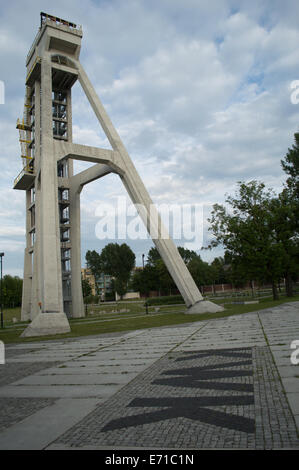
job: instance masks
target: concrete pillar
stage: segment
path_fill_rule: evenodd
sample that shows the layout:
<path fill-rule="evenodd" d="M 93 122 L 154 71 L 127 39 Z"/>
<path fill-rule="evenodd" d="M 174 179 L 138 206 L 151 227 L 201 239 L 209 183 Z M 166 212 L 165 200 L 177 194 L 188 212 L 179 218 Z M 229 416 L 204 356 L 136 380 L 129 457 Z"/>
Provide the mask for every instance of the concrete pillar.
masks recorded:
<path fill-rule="evenodd" d="M 32 280 L 31 275 L 32 277 L 31 260 L 31 255 L 29 252 L 28 248 L 25 248 L 24 253 L 24 269 L 23 284 L 22 297 L 21 320 L 26 321 L 31 319 L 31 294 Z"/>
<path fill-rule="evenodd" d="M 22 336 L 29 336 L 62 333 L 70 331 L 69 323 L 63 309 L 60 243 L 60 235 L 58 201 L 57 164 L 53 147 L 52 114 L 52 72 L 50 58 L 45 54 L 42 59 L 41 66 L 41 133 L 42 137 L 40 161 L 40 191 L 38 195 L 39 203 L 39 225 L 38 230 L 40 250 L 36 274 L 41 284 L 40 289 L 40 298 L 37 302 L 41 304 L 40 311 L 28 328 L 23 332 Z"/>
<path fill-rule="evenodd" d="M 30 232 L 31 224 L 31 216 L 29 208 L 31 203 L 31 191 L 27 189 L 26 194 L 26 247 L 24 253 L 24 273 L 23 277 L 22 300 L 21 319 L 23 322 L 31 319 L 30 311 L 31 313 L 31 299 L 32 277 L 32 263 L 30 250 L 31 240 Z"/>
<path fill-rule="evenodd" d="M 33 269 L 32 280 L 31 303 L 31 320 L 33 320 L 40 312 L 39 302 L 41 301 L 41 281 L 40 272 L 38 271 L 40 263 L 40 228 L 41 224 L 40 222 L 41 218 L 40 213 L 40 194 L 41 190 L 40 167 L 41 134 L 40 132 L 41 114 L 41 86 L 39 81 L 35 81 L 35 88 L 35 162 L 34 160 L 35 171 L 37 175 L 34 186 L 35 194 L 35 241 L 33 249 Z"/>
<path fill-rule="evenodd" d="M 41 262 L 40 266 L 42 277 L 42 293 L 41 291 L 42 312 L 63 312 L 63 307 L 61 295 L 61 262 L 58 211 L 57 170 L 56 162 L 53 157 L 52 116 L 52 88 L 51 65 L 45 57 L 42 62 L 41 69 L 41 84 L 42 88 L 41 109 L 41 126 L 42 136 L 41 165 L 40 169 L 41 173 L 40 210 L 41 220 Z"/>
<path fill-rule="evenodd" d="M 81 276 L 81 251 L 80 216 L 80 194 L 82 187 L 74 183 L 71 183 L 70 188 L 70 219 L 71 259 L 71 271 L 72 273 L 71 278 L 72 300 L 72 317 L 76 318 L 85 317 L 82 289 Z"/>
<path fill-rule="evenodd" d="M 34 320 L 40 312 L 39 302 L 41 301 L 41 285 L 42 285 L 39 268 L 40 264 L 40 224 L 40 194 L 41 188 L 40 179 L 41 178 L 37 177 L 35 183 L 35 211 L 36 215 L 35 230 L 35 240 L 33 256 L 33 269 L 32 280 L 31 303 L 31 320 Z"/>

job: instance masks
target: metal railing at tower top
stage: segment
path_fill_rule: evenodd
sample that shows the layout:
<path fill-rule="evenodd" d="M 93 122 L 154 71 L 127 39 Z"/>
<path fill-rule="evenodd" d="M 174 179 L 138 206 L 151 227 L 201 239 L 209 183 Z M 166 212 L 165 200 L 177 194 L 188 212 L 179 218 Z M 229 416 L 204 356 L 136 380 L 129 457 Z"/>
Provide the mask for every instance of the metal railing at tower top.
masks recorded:
<path fill-rule="evenodd" d="M 82 25 L 79 25 L 46 13 L 42 12 L 40 14 L 40 26 L 37 34 L 31 46 L 26 58 L 27 67 L 32 57 L 34 51 L 41 37 L 46 26 L 55 26 L 65 31 L 82 37 Z"/>
<path fill-rule="evenodd" d="M 40 13 L 41 23 L 41 28 L 43 24 L 47 19 L 48 19 L 58 24 L 64 25 L 74 29 L 81 29 L 81 26 L 63 19 L 57 17 L 43 12 Z"/>

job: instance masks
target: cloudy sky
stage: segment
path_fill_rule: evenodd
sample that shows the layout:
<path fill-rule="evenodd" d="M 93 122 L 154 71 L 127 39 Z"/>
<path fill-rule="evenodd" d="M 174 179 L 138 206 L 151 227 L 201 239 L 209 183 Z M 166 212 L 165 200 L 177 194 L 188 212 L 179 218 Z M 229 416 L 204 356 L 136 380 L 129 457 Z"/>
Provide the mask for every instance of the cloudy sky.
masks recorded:
<path fill-rule="evenodd" d="M 279 163 L 293 142 L 293 136 L 299 126 L 299 105 L 291 102 L 291 83 L 299 78 L 299 32 L 298 28 L 299 4 L 296 0 L 251 0 L 95 0 L 52 0 L 50 10 L 48 1 L 38 0 L 0 2 L 0 80 L 5 84 L 5 103 L 0 105 L 1 170 L 0 175 L 0 250 L 5 252 L 4 273 L 22 276 L 25 241 L 25 192 L 12 190 L 14 177 L 22 170 L 16 120 L 23 112 L 26 55 L 38 30 L 41 10 L 83 26 L 81 62 L 106 108 L 155 204 L 190 204 L 203 206 L 204 224 L 212 204 L 224 202 L 225 196 L 235 191 L 237 181 L 261 180 L 279 192 L 285 178 Z M 127 195 L 116 175 L 109 175 L 83 188 L 81 201 L 82 265 L 87 249 L 101 250 L 110 240 L 99 240 L 96 235 L 100 209 L 104 203 L 116 204 L 119 197 Z M 78 83 L 73 87 L 73 126 L 74 142 L 110 148 Z M 128 243 L 135 252 L 137 265 L 141 265 L 142 253 L 146 254 L 152 242 L 127 239 Z M 222 251 L 204 252 L 200 255 L 209 262 Z M 86 167 L 76 163 L 76 172 Z M 209 236 L 204 229 L 204 244 Z M 176 239 L 176 245 L 183 245 L 182 240 Z"/>

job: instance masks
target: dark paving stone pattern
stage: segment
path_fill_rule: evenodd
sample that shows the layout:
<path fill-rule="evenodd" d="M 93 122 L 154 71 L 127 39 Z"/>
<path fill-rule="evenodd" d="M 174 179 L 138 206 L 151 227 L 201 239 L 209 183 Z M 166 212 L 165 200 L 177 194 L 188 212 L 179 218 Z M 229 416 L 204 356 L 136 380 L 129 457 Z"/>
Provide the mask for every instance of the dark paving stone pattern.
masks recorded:
<path fill-rule="evenodd" d="M 74 447 L 93 446 L 179 448 L 271 448 L 294 447 L 298 445 L 295 423 L 284 394 L 278 374 L 270 352 L 267 347 L 255 347 L 204 351 L 170 353 L 145 371 L 92 413 L 59 438 L 56 442 Z"/>

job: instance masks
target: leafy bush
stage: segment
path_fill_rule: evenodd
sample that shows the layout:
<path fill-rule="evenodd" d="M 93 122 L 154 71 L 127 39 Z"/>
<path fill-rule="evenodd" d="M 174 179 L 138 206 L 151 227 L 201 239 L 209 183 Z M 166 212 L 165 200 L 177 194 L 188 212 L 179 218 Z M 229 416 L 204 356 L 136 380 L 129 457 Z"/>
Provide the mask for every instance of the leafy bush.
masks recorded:
<path fill-rule="evenodd" d="M 99 302 L 99 297 L 98 295 L 92 296 L 94 295 L 89 295 L 84 298 L 84 303 L 87 304 L 98 304 Z"/>
<path fill-rule="evenodd" d="M 172 296 L 165 296 L 148 298 L 146 301 L 149 306 L 154 305 L 169 305 L 173 304 L 184 303 L 184 301 L 181 295 L 174 295 Z"/>
<path fill-rule="evenodd" d="M 106 292 L 105 295 L 105 301 L 115 301 L 115 293 L 113 292 Z"/>

